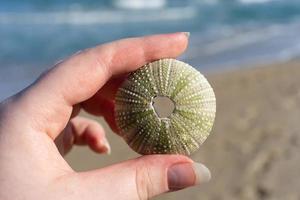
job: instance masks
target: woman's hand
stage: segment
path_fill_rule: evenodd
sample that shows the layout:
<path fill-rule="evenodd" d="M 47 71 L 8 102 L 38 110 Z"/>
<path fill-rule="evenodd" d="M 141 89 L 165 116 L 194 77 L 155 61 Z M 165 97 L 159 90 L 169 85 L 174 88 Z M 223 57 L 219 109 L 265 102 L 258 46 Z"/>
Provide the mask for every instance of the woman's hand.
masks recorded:
<path fill-rule="evenodd" d="M 0 200 L 7 200 L 23 199 L 27 200 L 38 199 L 49 200 L 70 199 L 74 200 L 79 199 L 91 200 L 102 199 L 146 199 L 165 192 L 180 189 L 210 180 L 210 174 L 207 168 L 201 164 L 195 163 L 187 157 L 178 155 L 154 155 L 144 156 L 97 170 L 82 172 L 74 172 L 61 155 L 69 151 L 73 144 L 88 144 L 95 152 L 104 153 L 110 150 L 104 131 L 100 125 L 94 121 L 77 116 L 79 110 L 83 109 L 92 114 L 103 116 L 115 132 L 116 130 L 113 113 L 114 107 L 113 99 L 116 91 L 126 74 L 151 61 L 168 57 L 176 57 L 184 51 L 188 42 L 187 33 L 176 33 L 175 34 L 157 35 L 139 38 L 124 39 L 85 50 L 74 55 L 60 63 L 44 74 L 34 83 L 27 88 L 0 104 Z"/>

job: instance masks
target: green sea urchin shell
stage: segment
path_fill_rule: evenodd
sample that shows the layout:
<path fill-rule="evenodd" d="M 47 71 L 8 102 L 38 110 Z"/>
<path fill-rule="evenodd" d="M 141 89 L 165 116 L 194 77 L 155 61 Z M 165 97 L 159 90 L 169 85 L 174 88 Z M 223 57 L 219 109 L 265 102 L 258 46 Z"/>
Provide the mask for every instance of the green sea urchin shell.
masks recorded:
<path fill-rule="evenodd" d="M 141 154 L 190 154 L 197 150 L 202 143 L 206 140 L 212 128 L 215 116 L 216 106 L 215 96 L 213 90 L 208 82 L 202 74 L 189 65 L 180 61 L 173 59 L 163 59 L 147 64 L 130 75 L 124 82 L 117 92 L 115 100 L 116 105 L 115 110 L 116 121 L 120 134 L 133 150 Z M 174 103 L 174 111 L 167 117 L 162 117 L 158 115 L 153 105 L 153 100 L 157 97 L 166 97 Z"/>

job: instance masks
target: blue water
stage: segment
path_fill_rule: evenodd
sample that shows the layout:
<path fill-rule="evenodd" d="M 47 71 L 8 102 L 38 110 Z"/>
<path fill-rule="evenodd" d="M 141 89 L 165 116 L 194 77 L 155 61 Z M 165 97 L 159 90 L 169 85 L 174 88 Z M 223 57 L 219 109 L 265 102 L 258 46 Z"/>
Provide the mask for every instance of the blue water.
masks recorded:
<path fill-rule="evenodd" d="M 300 56 L 300 0 L 192 0 L 188 1 L 178 0 L 164 1 L 165 5 L 154 9 L 146 8 L 134 9 L 135 5 L 130 0 L 126 1 L 127 8 L 119 6 L 118 1 L 100 0 L 42 0 L 0 0 L 0 100 L 23 88 L 30 83 L 44 70 L 57 61 L 81 49 L 120 38 L 179 31 L 190 31 L 191 35 L 189 49 L 180 59 L 190 63 L 203 72 L 222 70 L 226 68 L 243 67 L 252 64 L 292 59 Z"/>

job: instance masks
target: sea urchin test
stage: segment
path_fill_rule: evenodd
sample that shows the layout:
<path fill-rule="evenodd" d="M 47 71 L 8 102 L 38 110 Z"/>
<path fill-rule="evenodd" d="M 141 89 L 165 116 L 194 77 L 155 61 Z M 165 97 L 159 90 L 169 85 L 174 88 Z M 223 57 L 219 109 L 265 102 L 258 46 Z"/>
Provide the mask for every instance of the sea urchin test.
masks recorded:
<path fill-rule="evenodd" d="M 145 65 L 131 74 L 127 78 L 118 90 L 115 99 L 115 113 L 116 121 L 120 134 L 133 150 L 141 154 L 184 154 L 189 155 L 197 150 L 206 139 L 211 131 L 215 117 L 216 107 L 216 102 L 214 93 L 212 88 L 204 76 L 198 71 L 191 66 L 183 62 L 173 59 L 161 59 Z"/>

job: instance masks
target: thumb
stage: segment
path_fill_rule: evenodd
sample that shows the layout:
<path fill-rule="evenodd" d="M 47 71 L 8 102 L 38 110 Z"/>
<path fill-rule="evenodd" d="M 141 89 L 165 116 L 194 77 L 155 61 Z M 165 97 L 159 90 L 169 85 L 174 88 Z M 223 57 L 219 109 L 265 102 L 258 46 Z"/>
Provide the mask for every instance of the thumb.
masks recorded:
<path fill-rule="evenodd" d="M 83 187 L 87 189 L 87 192 L 91 198 L 87 199 L 92 199 L 101 197 L 105 197 L 111 199 L 123 199 L 127 200 L 139 199 L 137 200 L 147 199 L 165 192 L 178 190 L 201 183 L 209 181 L 211 175 L 209 170 L 203 165 L 199 163 L 195 163 L 187 157 L 179 155 L 148 155 L 135 159 L 101 169 L 80 174 L 82 178 Z"/>

